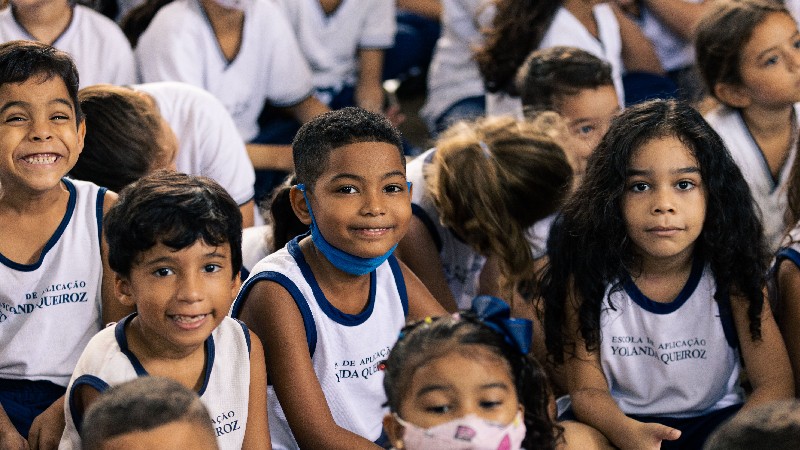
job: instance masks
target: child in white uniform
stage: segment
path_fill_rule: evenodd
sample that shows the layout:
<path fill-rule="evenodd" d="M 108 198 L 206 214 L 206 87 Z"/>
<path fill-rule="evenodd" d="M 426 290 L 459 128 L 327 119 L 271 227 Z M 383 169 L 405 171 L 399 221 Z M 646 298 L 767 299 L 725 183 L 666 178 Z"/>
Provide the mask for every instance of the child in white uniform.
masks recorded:
<path fill-rule="evenodd" d="M 285 248 L 260 261 L 244 283 L 230 314 L 241 319 L 264 340 L 270 380 L 269 414 L 273 448 L 381 448 L 373 442 L 385 443 L 381 420 L 386 410 L 379 362 L 386 357 L 407 317 L 418 318 L 445 313 L 410 270 L 392 256 L 393 250 L 406 231 L 411 213 L 410 195 L 399 134 L 384 117 L 358 108 L 345 108 L 319 116 L 301 128 L 293 144 L 298 185 L 289 193 L 293 209 L 302 222 L 311 225 L 311 234 L 294 239 Z"/>
<path fill-rule="evenodd" d="M 58 0 L 43 2 L 15 1 L 10 2 L 8 7 L 0 12 L 0 42 L 15 40 L 37 40 L 53 46 L 70 54 L 79 70 L 81 87 L 101 83 L 122 85 L 134 83 L 136 79 L 133 54 L 130 45 L 120 29 L 113 21 L 88 7 L 65 0 Z M 56 18 L 43 20 L 43 17 Z"/>
<path fill-rule="evenodd" d="M 98 85 L 82 89 L 78 94 L 82 107 L 87 113 L 88 132 L 83 155 L 71 172 L 74 177 L 94 182 L 117 192 L 130 183 L 159 168 L 174 168 L 180 172 L 212 178 L 223 186 L 239 205 L 246 226 L 252 226 L 254 216 L 253 195 L 254 172 L 245 148 L 228 113 L 217 99 L 204 90 L 184 83 L 172 82 L 158 82 L 125 87 Z"/>
<path fill-rule="evenodd" d="M 788 224 L 783 220 L 787 205 L 786 192 L 790 169 L 797 154 L 797 145 L 800 93 L 796 72 L 800 66 L 800 48 L 796 23 L 783 6 L 773 2 L 757 0 L 739 0 L 715 5 L 698 24 L 696 48 L 698 66 L 709 91 L 722 105 L 705 114 L 705 118 L 722 138 L 747 181 L 760 212 L 765 234 L 773 252 L 777 247 Z"/>
<path fill-rule="evenodd" d="M 685 104 L 668 101 L 654 101 L 631 107 L 616 118 L 589 162 L 583 183 L 565 205 L 548 241 L 549 264 L 542 275 L 547 347 L 556 361 L 565 360 L 571 404 L 562 417 L 570 416 L 598 429 L 619 449 L 661 448 L 700 449 L 711 430 L 738 410 L 745 400 L 737 381 L 743 358 L 753 390 L 746 404 L 751 405 L 792 397 L 791 366 L 768 304 L 764 302 L 766 246 L 747 185 L 718 136 L 695 110 Z M 561 411 L 570 404 L 566 398 L 560 402 Z"/>
<path fill-rule="evenodd" d="M 63 430 L 57 428 L 60 400 L 82 349 L 105 321 L 118 319 L 128 311 L 118 306 L 113 293 L 113 277 L 106 265 L 101 226 L 105 211 L 116 201 L 116 195 L 92 184 L 63 178 L 75 163 L 83 147 L 85 124 L 77 98 L 78 74 L 74 64 L 67 54 L 44 44 L 31 41 L 14 41 L 0 45 L 0 102 L 2 106 L 0 184 L 0 341 L 0 440 L 21 446 L 29 432 L 43 445 L 53 445 Z"/>
<path fill-rule="evenodd" d="M 59 449 L 78 449 L 82 443 L 78 433 L 86 408 L 107 388 L 141 376 L 154 375 L 168 377 L 197 392 L 214 418 L 216 436 L 221 449 L 270 449 L 266 412 L 266 379 L 262 346 L 243 324 L 226 316 L 236 291 L 241 258 L 241 216 L 236 204 L 220 185 L 209 179 L 160 170 L 136 182 L 122 191 L 119 202 L 110 210 L 104 227 L 109 244 L 109 262 L 115 273 L 115 293 L 123 304 L 136 307 L 136 312 L 94 336 L 81 356 L 71 378 L 64 410 L 67 425 Z"/>

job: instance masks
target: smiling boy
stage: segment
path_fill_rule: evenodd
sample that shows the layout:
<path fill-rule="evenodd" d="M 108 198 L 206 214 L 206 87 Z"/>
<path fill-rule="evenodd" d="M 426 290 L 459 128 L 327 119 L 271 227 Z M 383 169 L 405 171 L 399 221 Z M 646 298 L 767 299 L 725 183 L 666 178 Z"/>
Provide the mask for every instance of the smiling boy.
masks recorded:
<path fill-rule="evenodd" d="M 170 378 L 197 392 L 214 419 L 215 433 L 221 449 L 265 449 L 270 447 L 266 413 L 266 374 L 261 343 L 243 324 L 226 316 L 237 288 L 241 259 L 241 216 L 238 206 L 222 187 L 210 179 L 161 170 L 141 179 L 123 190 L 118 204 L 109 212 L 105 228 L 109 243 L 109 263 L 116 273 L 115 292 L 122 303 L 135 308 L 137 312 L 98 333 L 88 344 L 71 377 L 65 411 L 67 425 L 59 449 L 80 448 L 79 430 L 84 410 L 107 388 L 141 376 L 154 375 Z"/>

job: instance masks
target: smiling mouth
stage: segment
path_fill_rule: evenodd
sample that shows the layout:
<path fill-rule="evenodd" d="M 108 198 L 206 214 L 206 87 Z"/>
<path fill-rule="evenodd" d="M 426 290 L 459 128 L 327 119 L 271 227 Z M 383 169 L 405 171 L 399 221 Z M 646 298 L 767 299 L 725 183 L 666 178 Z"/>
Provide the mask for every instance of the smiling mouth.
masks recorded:
<path fill-rule="evenodd" d="M 167 316 L 173 321 L 180 327 L 186 329 L 193 329 L 197 328 L 204 323 L 205 319 L 210 316 L 210 314 L 188 315 L 180 315 L 176 314 Z"/>
<path fill-rule="evenodd" d="M 56 162 L 60 157 L 59 155 L 51 153 L 44 153 L 42 154 L 37 154 L 29 155 L 23 158 L 22 158 L 26 163 L 34 165 L 43 165 L 52 164 Z"/>

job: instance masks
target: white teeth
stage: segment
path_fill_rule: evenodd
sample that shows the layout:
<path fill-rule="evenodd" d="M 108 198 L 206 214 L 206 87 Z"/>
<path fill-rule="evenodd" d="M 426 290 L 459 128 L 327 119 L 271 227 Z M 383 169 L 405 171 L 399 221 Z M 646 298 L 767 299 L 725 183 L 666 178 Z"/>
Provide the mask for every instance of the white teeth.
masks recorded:
<path fill-rule="evenodd" d="M 189 316 L 185 315 L 173 315 L 172 318 L 177 322 L 188 324 L 199 322 L 205 318 L 207 314 L 200 315 Z"/>
<path fill-rule="evenodd" d="M 49 154 L 38 154 L 36 155 L 32 155 L 25 158 L 25 161 L 31 164 L 52 164 L 57 160 L 58 156 Z"/>

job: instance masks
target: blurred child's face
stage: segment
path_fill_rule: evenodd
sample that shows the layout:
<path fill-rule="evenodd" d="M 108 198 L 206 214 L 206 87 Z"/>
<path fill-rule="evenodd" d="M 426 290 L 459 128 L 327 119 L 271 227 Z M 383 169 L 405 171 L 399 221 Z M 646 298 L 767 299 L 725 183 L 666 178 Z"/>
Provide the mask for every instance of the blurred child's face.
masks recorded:
<path fill-rule="evenodd" d="M 318 227 L 325 240 L 338 249 L 363 258 L 371 258 L 383 255 L 399 242 L 406 233 L 411 214 L 410 191 L 407 186 L 405 172 L 399 151 L 394 145 L 380 142 L 362 142 L 345 145 L 330 152 L 326 169 L 311 188 L 308 197 Z M 296 209 L 306 209 L 302 195 L 292 197 Z M 309 215 L 300 218 L 306 224 L 312 223 Z"/>
<path fill-rule="evenodd" d="M 628 235 L 632 241 L 639 256 L 649 263 L 679 261 L 691 258 L 694 245 L 702 230 L 706 211 L 706 189 L 701 176 L 699 165 L 691 150 L 673 135 L 648 141 L 634 152 L 629 165 L 625 191 L 622 197 L 622 210 Z"/>
<path fill-rule="evenodd" d="M 168 423 L 146 431 L 136 431 L 116 436 L 105 441 L 99 450 L 147 450 L 156 448 L 166 450 L 196 449 L 201 450 L 218 450 L 216 438 L 211 430 L 191 421 L 179 421 Z"/>
<path fill-rule="evenodd" d="M 56 75 L 46 80 L 42 77 L 33 77 L 22 83 L 7 83 L 0 86 L 0 181 L 5 191 L 18 190 L 36 193 L 53 189 L 74 165 L 83 147 L 85 131 L 84 121 L 77 124 L 74 105 L 63 80 Z"/>
<path fill-rule="evenodd" d="M 136 307 L 138 314 L 128 330 L 137 338 L 146 343 L 147 347 L 176 355 L 183 355 L 200 347 L 228 312 L 236 291 L 236 284 L 233 276 L 230 245 L 211 246 L 199 239 L 193 244 L 179 251 L 160 243 L 141 253 L 132 265 L 129 277 L 116 276 L 116 292 L 122 303 Z"/>
<path fill-rule="evenodd" d="M 755 27 L 751 37 L 742 50 L 740 68 L 742 84 L 736 91 L 741 96 L 749 103 L 765 106 L 787 107 L 800 100 L 800 38 L 795 21 L 789 14 L 776 12 L 767 15 L 761 23 Z"/>
<path fill-rule="evenodd" d="M 423 428 L 429 428 L 472 414 L 488 421 L 505 425 L 510 423 L 515 417 L 520 408 L 515 386 L 508 362 L 481 345 L 472 345 L 465 347 L 461 347 L 434 359 L 417 369 L 413 374 L 397 414 L 405 421 Z"/>
<path fill-rule="evenodd" d="M 570 160 L 573 167 L 574 175 L 579 177 L 584 174 L 587 160 L 609 128 L 611 121 L 620 111 L 619 103 L 616 91 L 612 85 L 598 87 L 594 89 L 583 89 L 573 95 L 564 96 L 557 103 L 558 113 L 566 119 L 569 131 L 573 138 L 574 144 L 571 148 L 567 149 L 571 154 Z"/>

